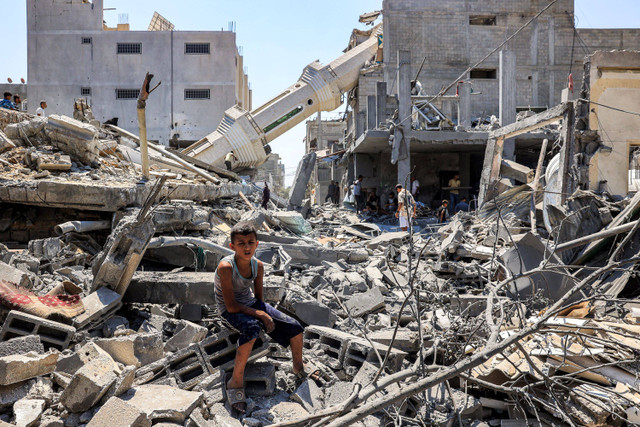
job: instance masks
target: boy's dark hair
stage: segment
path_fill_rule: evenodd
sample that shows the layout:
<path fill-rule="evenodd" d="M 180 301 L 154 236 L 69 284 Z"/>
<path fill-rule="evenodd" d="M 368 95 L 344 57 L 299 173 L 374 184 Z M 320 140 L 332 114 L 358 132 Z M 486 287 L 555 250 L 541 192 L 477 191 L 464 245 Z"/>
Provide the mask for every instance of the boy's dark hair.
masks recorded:
<path fill-rule="evenodd" d="M 10 97 L 13 95 L 9 92 L 4 92 L 4 93 L 3 97 L 5 98 Z"/>
<path fill-rule="evenodd" d="M 395 188 L 397 189 L 395 190 L 399 189 L 402 189 L 403 187 L 401 184 L 397 184 Z"/>
<path fill-rule="evenodd" d="M 230 238 L 232 244 L 236 235 L 241 235 L 246 236 L 252 234 L 257 240 L 257 232 L 254 226 L 247 222 L 239 222 L 231 228 Z"/>

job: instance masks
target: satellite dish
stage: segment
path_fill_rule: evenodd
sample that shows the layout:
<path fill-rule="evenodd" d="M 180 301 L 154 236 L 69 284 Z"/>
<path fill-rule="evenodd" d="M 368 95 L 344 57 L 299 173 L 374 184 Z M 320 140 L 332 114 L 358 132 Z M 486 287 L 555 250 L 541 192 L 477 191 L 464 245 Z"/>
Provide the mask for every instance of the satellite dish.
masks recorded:
<path fill-rule="evenodd" d="M 13 82 L 11 78 L 9 78 L 11 77 L 7 78 L 7 80 L 10 84 L 11 83 Z"/>

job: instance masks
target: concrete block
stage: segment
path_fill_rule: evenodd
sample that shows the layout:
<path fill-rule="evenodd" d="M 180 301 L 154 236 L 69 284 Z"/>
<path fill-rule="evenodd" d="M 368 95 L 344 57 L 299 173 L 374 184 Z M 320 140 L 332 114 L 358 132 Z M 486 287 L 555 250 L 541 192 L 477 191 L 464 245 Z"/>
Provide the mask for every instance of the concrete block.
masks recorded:
<path fill-rule="evenodd" d="M 46 403 L 45 400 L 39 399 L 21 399 L 14 404 L 13 408 L 15 423 L 16 426 L 21 427 L 30 427 L 38 425 L 40 419 L 45 408 Z"/>
<path fill-rule="evenodd" d="M 245 388 L 247 395 L 272 396 L 275 392 L 276 381 L 275 372 L 275 366 L 270 363 L 253 363 L 246 366 L 244 377 L 245 384 Z"/>
<path fill-rule="evenodd" d="M 135 379 L 136 368 L 133 366 L 125 366 L 121 373 L 118 376 L 116 380 L 101 399 L 99 404 L 103 404 L 111 398 L 116 397 L 128 390 L 132 387 Z"/>
<path fill-rule="evenodd" d="M 112 338 L 95 340 L 95 344 L 105 351 L 116 361 L 125 365 L 132 365 L 138 368 L 147 365 L 160 359 L 164 356 L 162 337 L 160 333 L 140 333 L 136 334 Z"/>
<path fill-rule="evenodd" d="M 113 427 L 117 426 L 128 427 L 151 427 L 151 422 L 146 415 L 139 409 L 117 397 L 112 397 L 103 405 L 87 425 L 87 427 Z"/>
<path fill-rule="evenodd" d="M 122 371 L 109 355 L 101 355 L 78 369 L 72 378 L 69 384 L 63 391 L 60 397 L 60 403 L 70 412 L 82 412 L 86 411 L 98 403 L 111 387 L 117 380 Z"/>
<path fill-rule="evenodd" d="M 354 383 L 350 382 L 340 381 L 334 384 L 327 390 L 325 390 L 325 406 L 329 407 L 340 404 L 346 401 L 353 391 L 354 387 Z"/>
<path fill-rule="evenodd" d="M 374 288 L 366 292 L 355 295 L 345 302 L 345 306 L 351 315 L 355 318 L 362 317 L 367 314 L 376 312 L 384 309 L 385 305 L 384 297 L 378 288 Z"/>
<path fill-rule="evenodd" d="M 14 404 L 16 402 L 24 398 L 28 395 L 31 395 L 31 391 L 34 387 L 36 382 L 35 380 L 30 380 L 4 386 L 0 386 L 0 410 L 4 411 L 11 408 Z"/>
<path fill-rule="evenodd" d="M 290 308 L 292 312 L 299 320 L 308 325 L 316 325 L 328 327 L 333 327 L 338 319 L 337 314 L 327 306 L 321 302 L 316 300 L 309 300 L 307 301 L 295 301 L 290 304 Z"/>
<path fill-rule="evenodd" d="M 201 304 L 184 304 L 180 306 L 179 313 L 179 318 L 185 320 L 193 322 L 198 322 L 202 320 L 203 314 L 203 308 Z"/>
<path fill-rule="evenodd" d="M 46 349 L 52 347 L 62 350 L 67 348 L 76 331 L 74 327 L 63 324 L 18 311 L 10 311 L 0 332 L 0 340 L 3 341 L 16 337 L 28 335 L 38 335 Z"/>
<path fill-rule="evenodd" d="M 273 423 L 283 422 L 302 417 L 308 415 L 308 413 L 303 406 L 298 403 L 294 402 L 285 401 L 277 404 L 272 407 L 268 410 L 269 421 L 273 421 Z M 268 422 L 264 424 L 271 424 Z"/>
<path fill-rule="evenodd" d="M 89 342 L 83 346 L 77 351 L 72 352 L 68 351 L 61 354 L 58 359 L 56 368 L 56 372 L 66 374 L 71 376 L 76 373 L 78 369 L 96 359 L 103 358 L 110 358 L 110 355 L 106 352 L 94 342 Z"/>
<path fill-rule="evenodd" d="M 0 357 L 1 357 L 32 352 L 40 354 L 44 354 L 44 347 L 38 335 L 29 335 L 27 336 L 13 338 L 7 341 L 0 342 Z"/>
<path fill-rule="evenodd" d="M 120 399 L 133 406 L 142 412 L 146 414 L 151 421 L 156 420 L 169 421 L 183 423 L 191 413 L 201 402 L 203 398 L 203 393 L 199 392 L 185 391 L 174 387 L 159 385 L 143 385 L 134 387 L 122 395 Z"/>
<path fill-rule="evenodd" d="M 72 319 L 74 326 L 78 329 L 90 328 L 98 326 L 102 322 L 106 320 L 122 306 L 121 295 L 108 288 L 103 287 L 83 298 L 82 301 L 86 311 Z"/>
<path fill-rule="evenodd" d="M 193 343 L 199 342 L 209 333 L 207 328 L 185 320 L 181 320 L 176 327 L 174 334 L 165 344 L 164 350 L 168 352 L 175 351 L 186 347 Z"/>
<path fill-rule="evenodd" d="M 357 291 L 362 292 L 367 291 L 368 287 L 365 278 L 359 273 L 354 271 L 346 273 L 346 277 L 349 282 Z"/>
<path fill-rule="evenodd" d="M 359 384 L 363 386 L 363 387 L 369 384 L 373 379 L 378 371 L 378 367 L 366 361 L 364 361 L 353 378 L 351 382 L 353 384 Z"/>
<path fill-rule="evenodd" d="M 11 150 L 11 149 L 15 148 L 15 145 L 12 140 L 7 137 L 4 132 L 0 131 L 0 153 Z"/>
<path fill-rule="evenodd" d="M 326 358 L 323 362 L 328 366 L 334 369 L 341 369 L 346 351 L 349 343 L 358 337 L 353 335 L 326 327 L 316 326 L 310 326 L 305 328 L 304 337 L 304 348 L 312 348 L 312 346 L 318 346 L 323 351 Z"/>
<path fill-rule="evenodd" d="M 236 346 L 239 335 L 236 331 L 224 331 L 220 333 L 207 338 L 200 343 L 199 346 L 210 373 L 214 373 L 218 370 L 227 371 L 233 367 L 235 359 Z M 256 340 L 248 361 L 251 362 L 269 353 L 269 344 L 266 338 L 262 336 Z"/>
<path fill-rule="evenodd" d="M 384 233 L 370 240 L 366 243 L 367 248 L 372 249 L 377 248 L 381 246 L 384 247 L 390 245 L 390 244 L 401 245 L 408 242 L 409 237 L 409 233 L 404 231 L 398 232 L 392 232 Z"/>
<path fill-rule="evenodd" d="M 323 405 L 322 401 L 323 397 L 323 391 L 316 385 L 314 381 L 306 379 L 290 397 L 294 401 L 302 405 L 308 412 L 313 413 L 318 410 L 322 409 Z"/>
<path fill-rule="evenodd" d="M 373 346 L 369 342 L 364 339 L 359 338 L 351 341 L 347 347 L 343 363 L 345 367 L 354 367 L 358 370 L 366 360 L 374 365 L 379 363 Z M 388 358 L 387 366 L 387 370 L 394 372 L 400 369 L 402 362 L 408 353 L 392 348 Z M 373 344 L 378 351 L 381 357 L 384 358 L 387 352 L 387 346 L 374 342 Z"/>
<path fill-rule="evenodd" d="M 32 288 L 32 281 L 29 276 L 29 274 L 10 265 L 4 262 L 0 261 L 0 279 L 17 285 L 22 287 L 28 289 Z"/>
<path fill-rule="evenodd" d="M 413 331 L 403 328 L 399 328 L 396 334 L 393 347 L 394 348 L 410 353 L 416 353 L 420 348 L 419 335 L 417 331 Z M 376 331 L 370 334 L 369 337 L 372 341 L 380 343 L 387 347 L 391 343 L 395 329 L 386 329 L 384 330 Z"/>
<path fill-rule="evenodd" d="M 117 331 L 124 331 L 129 329 L 130 325 L 128 319 L 122 316 L 113 316 L 104 322 L 102 329 L 102 333 L 105 338 L 110 338 L 116 335 Z"/>
<path fill-rule="evenodd" d="M 167 371 L 172 374 L 180 388 L 190 390 L 210 375 L 207 365 L 197 344 L 196 343 L 167 357 L 166 362 Z"/>
<path fill-rule="evenodd" d="M 374 285 L 372 284 L 377 280 L 383 280 L 384 275 L 383 277 L 381 270 L 376 267 L 371 267 L 371 266 L 365 268 L 365 274 L 370 285 Z"/>
<path fill-rule="evenodd" d="M 0 385 L 6 385 L 13 384 L 42 375 L 54 372 L 59 353 L 57 352 L 50 352 L 45 354 L 29 353 L 22 355 L 13 355 L 0 358 Z"/>
<path fill-rule="evenodd" d="M 175 272 L 177 273 L 139 271 L 135 273 L 124 297 L 124 302 L 134 302 L 152 304 L 188 304 L 197 301 L 201 304 L 215 304 L 215 297 L 211 289 L 215 274 L 214 272 Z"/>

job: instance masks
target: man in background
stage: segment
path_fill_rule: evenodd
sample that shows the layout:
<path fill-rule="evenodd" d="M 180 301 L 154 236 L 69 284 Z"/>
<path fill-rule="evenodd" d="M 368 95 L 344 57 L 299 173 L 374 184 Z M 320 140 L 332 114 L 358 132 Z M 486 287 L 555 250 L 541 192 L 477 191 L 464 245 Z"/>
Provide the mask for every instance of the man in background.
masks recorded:
<path fill-rule="evenodd" d="M 41 100 L 40 102 L 40 106 L 36 111 L 36 116 L 43 117 L 43 118 L 47 116 L 46 115 L 45 109 L 47 108 L 47 103 L 45 100 Z"/>
<path fill-rule="evenodd" d="M 461 184 L 459 174 L 456 174 L 453 179 L 449 180 L 448 185 L 451 189 L 449 190 L 450 194 L 450 203 L 449 205 L 452 210 L 458 203 L 459 201 L 459 188 Z"/>
<path fill-rule="evenodd" d="M 11 101 L 12 94 L 9 92 L 5 92 L 3 96 L 3 98 L 0 102 L 0 108 L 10 109 L 12 110 L 16 110 L 15 104 Z"/>

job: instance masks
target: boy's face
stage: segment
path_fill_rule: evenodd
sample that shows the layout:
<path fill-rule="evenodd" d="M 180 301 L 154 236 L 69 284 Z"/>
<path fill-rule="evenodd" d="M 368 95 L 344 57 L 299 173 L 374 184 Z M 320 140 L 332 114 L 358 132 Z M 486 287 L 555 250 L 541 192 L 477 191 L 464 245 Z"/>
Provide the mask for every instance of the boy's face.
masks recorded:
<path fill-rule="evenodd" d="M 236 256 L 244 260 L 250 260 L 254 255 L 258 245 L 258 241 L 255 235 L 252 233 L 247 235 L 235 235 L 233 241 L 229 245 L 231 249 L 235 252 Z"/>

